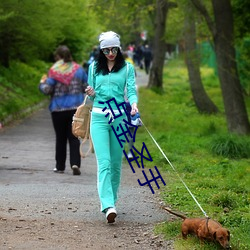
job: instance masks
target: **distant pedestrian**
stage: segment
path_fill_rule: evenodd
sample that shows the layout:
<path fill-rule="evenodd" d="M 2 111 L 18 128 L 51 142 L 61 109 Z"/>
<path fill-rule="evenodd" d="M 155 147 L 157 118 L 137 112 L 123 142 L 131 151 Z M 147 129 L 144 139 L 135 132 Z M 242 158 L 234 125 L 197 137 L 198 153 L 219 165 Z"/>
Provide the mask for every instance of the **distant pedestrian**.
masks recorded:
<path fill-rule="evenodd" d="M 56 150 L 55 155 L 56 165 L 53 172 L 60 173 L 64 173 L 66 167 L 67 145 L 67 140 L 69 143 L 69 149 L 70 165 L 73 171 L 73 175 L 79 175 L 81 174 L 80 170 L 81 160 L 79 149 L 80 143 L 78 139 L 72 133 L 71 127 L 72 125 L 72 118 L 77 108 L 84 101 L 84 85 L 86 88 L 87 78 L 87 74 L 80 65 L 73 61 L 70 51 L 67 46 L 60 46 L 56 49 L 54 57 L 56 61 L 49 71 L 48 76 L 44 76 L 41 80 L 39 87 L 40 91 L 45 94 L 51 96 L 49 108 L 51 115 L 56 137 Z"/>
<path fill-rule="evenodd" d="M 95 45 L 90 53 L 89 58 L 87 62 L 88 68 L 89 66 L 92 62 L 96 60 L 99 54 L 99 48 L 96 46 Z"/>
<path fill-rule="evenodd" d="M 146 43 L 143 53 L 144 61 L 144 65 L 146 74 L 150 73 L 149 72 L 150 66 L 151 66 L 151 62 L 153 58 L 152 52 L 148 45 Z"/>
<path fill-rule="evenodd" d="M 139 45 L 135 47 L 134 54 L 134 60 L 136 65 L 141 69 L 143 69 L 143 61 L 142 63 L 143 55 L 143 47 L 140 45 Z"/>
<path fill-rule="evenodd" d="M 135 73 L 135 77 L 136 75 L 136 73 L 135 64 L 132 58 L 130 57 L 129 57 L 128 53 L 129 55 L 128 51 L 125 51 L 122 53 L 125 61 L 132 64 L 134 67 Z"/>

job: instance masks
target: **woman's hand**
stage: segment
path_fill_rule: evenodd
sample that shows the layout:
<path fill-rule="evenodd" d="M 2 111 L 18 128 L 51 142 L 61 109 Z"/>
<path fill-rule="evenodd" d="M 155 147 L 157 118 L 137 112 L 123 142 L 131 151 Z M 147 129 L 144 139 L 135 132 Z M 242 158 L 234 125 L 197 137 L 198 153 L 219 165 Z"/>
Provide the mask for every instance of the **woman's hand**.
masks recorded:
<path fill-rule="evenodd" d="M 41 84 L 45 83 L 45 82 L 47 79 L 47 74 L 44 74 L 41 79 L 40 82 Z"/>
<path fill-rule="evenodd" d="M 137 104 L 135 103 L 134 102 L 131 106 L 131 114 L 132 116 L 136 114 L 138 111 Z"/>
<path fill-rule="evenodd" d="M 85 91 L 88 96 L 90 96 L 94 97 L 95 96 L 95 92 L 93 88 L 91 86 L 87 86 L 87 89 L 86 87 Z"/>

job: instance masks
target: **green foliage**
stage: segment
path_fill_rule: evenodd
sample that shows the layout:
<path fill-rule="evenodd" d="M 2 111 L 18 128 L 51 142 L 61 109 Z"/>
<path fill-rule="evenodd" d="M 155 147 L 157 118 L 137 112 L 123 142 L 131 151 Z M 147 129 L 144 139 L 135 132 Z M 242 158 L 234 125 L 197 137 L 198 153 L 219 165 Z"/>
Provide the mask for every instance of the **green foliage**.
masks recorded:
<path fill-rule="evenodd" d="M 215 195 L 211 198 L 210 203 L 213 206 L 221 207 L 222 209 L 225 208 L 233 209 L 237 207 L 236 200 L 234 196 L 228 192 L 222 192 L 218 194 L 213 194 Z"/>
<path fill-rule="evenodd" d="M 164 233 L 165 237 L 166 240 L 170 240 L 177 237 L 176 236 L 176 235 L 180 235 L 181 222 L 180 220 L 172 223 L 165 222 L 161 223 L 158 224 L 154 231 L 155 231 L 156 234 L 163 233 Z"/>
<path fill-rule="evenodd" d="M 165 39 L 167 43 L 176 44 L 183 40 L 185 32 L 185 17 L 190 16 L 195 19 L 196 27 L 196 32 L 197 40 L 200 41 L 211 39 L 211 35 L 205 22 L 204 23 L 204 18 L 201 16 L 199 12 L 195 10 L 194 6 L 192 5 L 191 1 L 181 0 L 177 0 L 179 1 L 170 1 L 177 4 L 177 7 L 169 9 L 168 13 L 166 29 L 165 35 Z M 203 3 L 211 14 L 212 11 L 211 1 L 203 1 Z"/>
<path fill-rule="evenodd" d="M 56 47 L 61 44 L 66 44 L 71 50 L 75 60 L 82 61 L 84 56 L 88 56 L 89 52 L 96 40 L 95 20 L 95 16 L 92 10 L 87 8 L 89 1 L 84 0 L 76 1 L 65 1 L 61 0 L 53 1 L 36 0 L 34 9 L 34 1 L 30 0 L 23 1 L 7 0 L 0 1 L 0 9 L 3 16 L 0 20 L 0 64 L 4 65 L 8 67 L 8 63 L 13 59 L 17 59 L 25 62 L 29 62 L 34 60 L 41 59 L 48 61 Z"/>
<path fill-rule="evenodd" d="M 168 14 L 166 26 L 165 39 L 168 43 L 173 44 L 175 44 L 183 38 L 184 26 L 184 15 L 182 5 L 180 1 L 179 4 L 177 8 L 171 8 L 168 12 Z"/>
<path fill-rule="evenodd" d="M 238 67 L 240 78 L 241 84 L 243 87 L 245 92 L 249 97 L 250 95 L 250 81 L 249 83 L 250 74 L 250 33 L 248 36 L 244 38 L 239 40 L 237 46 L 238 44 L 237 51 L 237 57 Z"/>
<path fill-rule="evenodd" d="M 145 30 L 148 32 L 149 40 L 150 40 L 154 37 L 153 26 L 155 11 L 155 1 L 151 0 L 143 0 L 139 1 L 127 0 L 120 1 L 112 0 L 107 2 L 106 0 L 92 0 L 92 5 L 96 9 L 94 10 L 97 15 L 98 23 L 102 24 L 105 30 L 113 30 L 121 35 L 121 39 L 123 48 L 128 44 L 132 42 L 138 43 L 143 42 L 140 37 L 140 33 Z"/>
<path fill-rule="evenodd" d="M 202 207 L 211 218 L 218 221 L 231 232 L 231 244 L 233 250 L 244 250 L 250 248 L 247 233 L 249 229 L 249 186 L 250 158 L 243 158 L 244 154 L 240 153 L 239 149 L 249 148 L 249 137 L 232 135 L 227 134 L 227 127 L 223 112 L 215 115 L 202 115 L 198 113 L 193 102 L 191 92 L 189 88 L 187 73 L 183 61 L 175 60 L 169 61 L 164 70 L 164 93 L 159 94 L 155 91 L 144 88 L 139 88 L 139 108 L 142 120 L 163 151 L 167 158 L 164 157 L 143 126 L 137 130 L 135 147 L 139 147 L 144 141 L 153 159 L 153 164 L 157 166 L 167 185 L 160 188 L 161 199 L 174 210 L 183 212 L 189 217 L 201 217 L 202 213 L 199 208 L 186 189 L 180 179 L 184 181 Z M 204 249 L 209 250 L 219 247 L 212 243 L 207 243 L 201 248 L 198 240 L 190 235 L 190 240 L 185 241 L 180 238 L 180 220 L 162 223 L 156 227 L 156 232 L 164 234 L 165 239 L 175 239 L 175 249 Z M 205 89 L 219 108 L 223 110 L 222 98 L 218 80 L 212 69 L 202 66 L 201 71 Z M 232 158 L 228 156 L 214 155 L 211 150 L 211 145 L 220 138 L 232 138 L 237 148 L 237 158 Z M 145 161 L 144 166 L 152 168 L 152 162 Z M 169 165 L 168 159 L 174 168 Z"/>
<path fill-rule="evenodd" d="M 44 72 L 47 72 L 49 66 L 43 62 L 39 61 L 34 61 L 31 67 L 23 63 L 13 61 L 10 65 L 9 69 L 3 68 L 5 67 L 0 67 L 0 121 L 2 122 L 11 115 L 19 117 L 20 113 L 24 110 L 34 106 L 34 105 L 39 103 L 46 98 L 39 92 L 38 88 L 38 84 L 41 77 Z"/>
<path fill-rule="evenodd" d="M 214 137 L 214 138 L 211 143 L 211 147 L 212 153 L 213 153 L 220 156 L 237 159 L 238 158 L 250 158 L 250 142 L 249 138 L 246 138 L 234 135 L 220 135 L 222 136 L 217 137 L 219 136 Z"/>
<path fill-rule="evenodd" d="M 249 35 L 250 17 L 250 13 L 247 11 L 246 10 L 250 8 L 250 2 L 247 0 L 232 0 L 232 6 L 234 18 L 235 28 L 235 34 L 237 38 L 243 38 Z"/>

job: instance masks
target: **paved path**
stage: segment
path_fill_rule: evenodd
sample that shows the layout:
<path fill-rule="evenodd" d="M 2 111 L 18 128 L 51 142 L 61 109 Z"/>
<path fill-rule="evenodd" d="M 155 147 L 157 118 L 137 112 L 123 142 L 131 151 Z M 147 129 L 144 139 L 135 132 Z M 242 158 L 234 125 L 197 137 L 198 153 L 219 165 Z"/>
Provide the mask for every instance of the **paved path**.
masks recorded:
<path fill-rule="evenodd" d="M 0 230 L 6 232 L 0 234 L 0 249 L 28 249 L 31 244 L 33 249 L 99 249 L 100 244 L 107 245 L 107 249 L 137 249 L 139 244 L 132 239 L 125 239 L 117 237 L 108 243 L 99 235 L 99 240 L 92 240 L 90 245 L 91 234 L 96 231 L 110 232 L 110 230 L 126 232 L 126 228 L 131 230 L 130 235 L 141 233 L 137 238 L 146 242 L 139 247 L 143 249 L 154 249 L 154 246 L 149 244 L 152 240 L 153 235 L 144 234 L 142 230 L 152 232 L 154 223 L 166 220 L 167 216 L 159 207 L 160 200 L 157 195 L 153 195 L 148 187 L 140 187 L 137 181 L 138 177 L 131 171 L 128 165 L 124 161 L 122 182 L 119 201 L 117 205 L 118 213 L 116 228 L 111 229 L 107 226 L 104 216 L 100 211 L 96 185 L 96 162 L 94 153 L 82 160 L 82 176 L 73 176 L 68 162 L 65 174 L 57 174 L 52 171 L 55 165 L 54 156 L 54 134 L 48 108 L 44 107 L 31 116 L 8 128 L 0 129 Z M 12 223 L 17 218 L 16 224 L 26 221 L 39 231 L 46 235 L 45 228 L 34 224 L 38 222 L 42 223 L 48 220 L 52 225 L 60 223 L 85 223 L 83 227 L 89 232 L 88 238 L 82 233 L 79 248 L 72 245 L 71 238 L 65 243 L 65 247 L 54 248 L 53 237 L 45 244 L 38 236 L 34 238 L 26 236 L 24 227 L 11 226 L 8 221 Z M 147 76 L 138 74 L 138 84 L 142 85 Z M 49 225 L 47 230 L 52 230 Z M 160 249 L 159 244 L 155 249 Z M 13 230 L 13 237 L 10 235 Z"/>
<path fill-rule="evenodd" d="M 147 86 L 148 82 L 148 77 L 149 79 L 148 75 L 145 74 L 144 71 L 137 68 L 136 71 L 136 82 L 138 86 L 139 87 L 143 87 Z"/>

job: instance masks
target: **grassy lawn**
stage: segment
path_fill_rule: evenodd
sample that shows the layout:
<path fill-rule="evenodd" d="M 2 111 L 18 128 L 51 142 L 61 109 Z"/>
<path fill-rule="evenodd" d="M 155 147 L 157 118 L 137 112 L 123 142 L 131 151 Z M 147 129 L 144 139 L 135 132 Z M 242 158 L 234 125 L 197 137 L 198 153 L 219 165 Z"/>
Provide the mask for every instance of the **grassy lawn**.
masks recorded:
<path fill-rule="evenodd" d="M 21 112 L 27 109 L 32 108 L 37 104 L 46 99 L 43 94 L 40 93 L 38 89 L 38 85 L 41 78 L 42 74 L 46 73 L 48 69 L 48 65 L 42 62 L 38 61 L 34 62 L 29 65 L 19 62 L 12 61 L 9 69 L 3 68 L 5 67 L 0 67 L 0 122 L 4 122 L 6 118 L 11 115 L 15 118 L 19 118 L 22 117 Z"/>
<path fill-rule="evenodd" d="M 204 86 L 212 101 L 218 106 L 220 113 L 216 115 L 203 115 L 198 113 L 193 101 L 189 86 L 186 68 L 182 60 L 173 60 L 168 63 L 164 70 L 164 94 L 144 88 L 139 89 L 139 108 L 143 122 L 155 139 L 173 166 L 171 166 L 155 144 L 144 127 L 140 127 L 137 132 L 135 147 L 139 149 L 144 141 L 154 162 L 144 161 L 144 165 L 150 168 L 157 166 L 166 183 L 166 187 L 162 185 L 159 191 L 162 199 L 166 205 L 185 214 L 189 217 L 203 217 L 204 215 L 184 186 L 181 179 L 184 181 L 208 216 L 218 221 L 231 232 L 231 240 L 232 249 L 250 249 L 250 218 L 249 207 L 250 199 L 249 195 L 250 179 L 250 137 L 242 137 L 228 134 L 221 93 L 218 80 L 211 69 L 203 67 L 201 71 Z M 175 239 L 175 248 L 179 250 L 186 249 L 220 249 L 214 243 L 208 243 L 201 246 L 198 240 L 191 236 L 189 240 L 185 241 L 180 238 L 180 231 L 181 219 L 176 217 L 176 220 L 156 225 L 155 233 L 164 234 L 165 239 Z M 248 97 L 247 106 L 250 109 L 250 101 Z M 153 190 L 157 190 L 156 185 Z"/>

